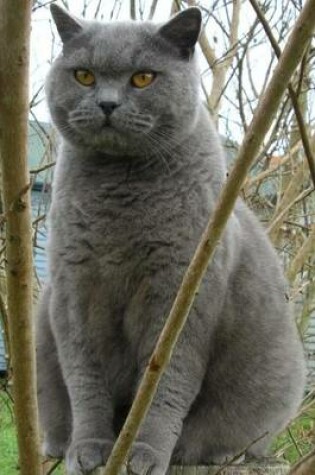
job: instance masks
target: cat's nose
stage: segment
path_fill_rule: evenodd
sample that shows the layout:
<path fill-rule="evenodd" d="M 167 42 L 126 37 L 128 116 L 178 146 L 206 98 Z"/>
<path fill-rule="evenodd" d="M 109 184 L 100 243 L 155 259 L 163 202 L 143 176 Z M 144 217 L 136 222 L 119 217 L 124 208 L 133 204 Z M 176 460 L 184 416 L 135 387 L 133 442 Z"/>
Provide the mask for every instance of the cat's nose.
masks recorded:
<path fill-rule="evenodd" d="M 120 105 L 118 102 L 110 101 L 103 101 L 99 103 L 99 105 L 105 115 L 107 116 L 111 115 L 114 110 L 115 109 Z"/>

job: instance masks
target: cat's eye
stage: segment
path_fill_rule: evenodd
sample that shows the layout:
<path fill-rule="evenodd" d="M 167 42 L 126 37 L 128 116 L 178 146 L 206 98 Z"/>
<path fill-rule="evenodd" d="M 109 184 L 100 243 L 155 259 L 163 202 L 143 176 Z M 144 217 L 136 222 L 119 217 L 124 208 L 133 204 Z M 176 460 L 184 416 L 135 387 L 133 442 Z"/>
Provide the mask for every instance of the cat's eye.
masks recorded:
<path fill-rule="evenodd" d="M 75 78 L 81 85 L 86 86 L 91 86 L 95 84 L 95 78 L 94 74 L 90 71 L 85 69 L 77 69 L 79 70 L 75 70 L 74 73 Z"/>
<path fill-rule="evenodd" d="M 134 74 L 131 78 L 131 85 L 137 88 L 144 88 L 148 86 L 153 82 L 155 78 L 155 74 L 152 72 L 139 72 Z"/>

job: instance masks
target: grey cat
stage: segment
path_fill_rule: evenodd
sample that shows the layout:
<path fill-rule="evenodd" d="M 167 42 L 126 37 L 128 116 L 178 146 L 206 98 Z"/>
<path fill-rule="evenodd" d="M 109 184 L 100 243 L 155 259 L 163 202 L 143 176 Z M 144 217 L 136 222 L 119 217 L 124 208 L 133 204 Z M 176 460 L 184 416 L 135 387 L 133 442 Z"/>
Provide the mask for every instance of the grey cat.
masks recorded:
<path fill-rule="evenodd" d="M 217 136 L 199 93 L 199 77 L 194 51 L 201 25 L 201 14 L 197 8 L 187 9 L 163 25 L 146 22 L 88 22 L 74 18 L 58 6 L 52 4 L 51 11 L 63 43 L 63 52 L 54 63 L 47 80 L 46 89 L 52 119 L 63 139 L 57 162 L 50 219 L 49 282 L 43 294 L 39 310 L 37 339 L 39 408 L 46 456 L 65 457 L 68 473 L 72 475 L 84 474 L 105 463 L 125 417 L 178 288 L 209 216 L 213 211 L 226 175 L 225 159 Z M 304 383 L 304 367 L 301 344 L 285 296 L 285 284 L 276 255 L 259 223 L 243 202 L 239 200 L 204 280 L 188 320 L 130 456 L 129 467 L 136 474 L 164 475 L 170 464 L 207 464 L 226 460 L 259 438 L 248 450 L 248 455 L 263 456 L 272 438 L 293 416 L 301 400 Z"/>

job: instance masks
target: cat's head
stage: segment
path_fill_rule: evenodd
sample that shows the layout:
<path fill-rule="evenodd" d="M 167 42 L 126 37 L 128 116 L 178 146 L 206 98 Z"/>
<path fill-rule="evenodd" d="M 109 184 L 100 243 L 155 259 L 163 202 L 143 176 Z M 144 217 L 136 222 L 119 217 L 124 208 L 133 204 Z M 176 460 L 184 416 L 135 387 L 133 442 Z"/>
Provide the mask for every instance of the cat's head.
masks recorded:
<path fill-rule="evenodd" d="M 72 143 L 119 155 L 132 155 L 142 152 L 147 153 L 158 146 L 169 147 L 175 140 L 179 141 L 193 126 L 199 107 L 199 77 L 194 58 L 194 49 L 200 31 L 201 17 L 199 9 L 190 8 L 180 13 L 163 25 L 157 25 L 151 22 L 122 22 L 104 23 L 77 19 L 56 5 L 51 5 L 51 11 L 63 44 L 63 52 L 54 63 L 48 76 L 46 86 L 49 107 L 53 120 L 63 137 Z"/>

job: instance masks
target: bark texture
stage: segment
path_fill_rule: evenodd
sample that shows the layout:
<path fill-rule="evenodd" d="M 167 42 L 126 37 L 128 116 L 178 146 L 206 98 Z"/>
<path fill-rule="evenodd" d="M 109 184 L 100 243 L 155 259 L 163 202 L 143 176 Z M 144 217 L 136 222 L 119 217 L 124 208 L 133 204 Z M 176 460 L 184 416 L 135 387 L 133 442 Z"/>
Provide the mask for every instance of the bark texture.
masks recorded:
<path fill-rule="evenodd" d="M 30 182 L 27 165 L 27 145 L 29 73 L 29 55 L 30 25 L 32 0 L 11 0 L 0 2 L 0 91 L 0 141 L 4 211 L 6 226 L 6 266 L 8 301 L 8 316 L 13 375 L 14 408 L 18 433 L 19 459 L 21 475 L 40 475 L 40 468 L 35 376 L 35 351 L 32 315 L 32 237 L 30 203 Z"/>

